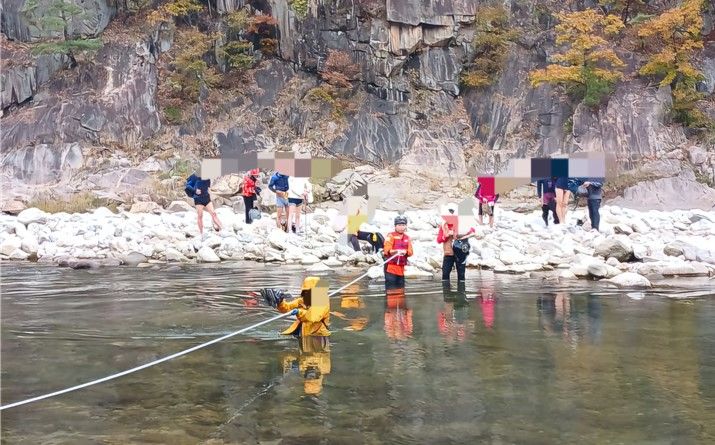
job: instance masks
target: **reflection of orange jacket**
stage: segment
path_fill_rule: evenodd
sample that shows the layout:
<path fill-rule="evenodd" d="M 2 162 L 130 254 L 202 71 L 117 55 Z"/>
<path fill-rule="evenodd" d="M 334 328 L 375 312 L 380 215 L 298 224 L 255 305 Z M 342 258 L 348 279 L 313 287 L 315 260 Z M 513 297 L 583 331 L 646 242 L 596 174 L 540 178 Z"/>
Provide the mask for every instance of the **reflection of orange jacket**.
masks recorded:
<path fill-rule="evenodd" d="M 405 288 L 389 289 L 386 295 L 386 308 L 384 316 L 384 329 L 389 338 L 399 340 L 403 340 L 410 336 L 413 331 L 412 314 L 412 310 L 406 307 Z"/>
<path fill-rule="evenodd" d="M 394 246 L 396 240 L 402 239 L 402 234 L 395 232 L 391 232 L 387 237 L 384 244 L 383 248 L 383 252 L 386 258 L 390 258 L 395 253 L 392 250 Z M 390 264 L 388 262 L 386 270 L 389 273 L 400 276 L 404 276 L 404 265 Z M 409 257 L 413 255 L 413 249 L 411 241 L 407 241 L 407 249 L 406 257 Z"/>

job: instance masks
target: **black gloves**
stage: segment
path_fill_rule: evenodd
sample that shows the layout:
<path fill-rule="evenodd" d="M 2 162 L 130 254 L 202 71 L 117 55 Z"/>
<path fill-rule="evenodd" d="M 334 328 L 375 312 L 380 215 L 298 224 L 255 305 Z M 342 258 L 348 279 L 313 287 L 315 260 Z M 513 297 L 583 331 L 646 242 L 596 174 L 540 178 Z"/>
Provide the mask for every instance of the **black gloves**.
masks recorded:
<path fill-rule="evenodd" d="M 260 290 L 260 293 L 266 303 L 272 307 L 275 308 L 287 297 L 291 296 L 281 290 L 265 288 Z"/>

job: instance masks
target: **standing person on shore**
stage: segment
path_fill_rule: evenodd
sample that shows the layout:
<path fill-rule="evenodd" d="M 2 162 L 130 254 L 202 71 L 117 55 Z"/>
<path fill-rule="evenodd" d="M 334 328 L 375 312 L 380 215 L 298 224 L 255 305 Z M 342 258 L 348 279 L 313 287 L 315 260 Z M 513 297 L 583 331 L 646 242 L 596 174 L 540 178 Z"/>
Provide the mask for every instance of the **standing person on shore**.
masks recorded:
<path fill-rule="evenodd" d="M 252 219 L 249 212 L 254 208 L 254 205 L 260 190 L 257 186 L 257 177 L 259 173 L 259 169 L 252 169 L 244 178 L 242 192 L 245 210 L 245 218 L 246 224 L 252 224 Z"/>
<path fill-rule="evenodd" d="M 278 170 L 272 176 L 267 187 L 276 195 L 276 224 L 278 228 L 288 232 L 288 223 L 286 214 L 289 204 L 288 198 L 289 182 L 289 176 L 281 174 Z M 285 225 L 283 222 L 285 216 Z"/>
<path fill-rule="evenodd" d="M 556 178 L 554 177 L 548 179 L 541 179 L 537 181 L 537 196 L 542 199 L 542 218 L 548 227 L 548 217 L 549 211 L 551 211 L 554 219 L 554 224 L 559 224 L 560 222 L 557 212 L 556 201 Z"/>
<path fill-rule="evenodd" d="M 312 201 L 312 185 L 307 178 L 289 177 L 288 204 L 288 213 L 287 220 L 292 232 L 297 233 L 301 231 L 300 226 L 300 217 L 303 206 Z"/>
<path fill-rule="evenodd" d="M 407 258 L 413 255 L 413 248 L 409 236 L 405 233 L 407 225 L 407 217 L 399 215 L 394 219 L 395 230 L 387 236 L 385 240 L 383 254 L 386 259 L 390 258 L 385 265 L 385 283 L 386 287 L 404 287 L 405 283 L 404 274 L 404 270 L 407 263 Z M 391 258 L 395 254 L 399 254 L 395 258 Z"/>
<path fill-rule="evenodd" d="M 456 266 L 458 281 L 465 281 L 466 269 L 466 260 L 470 249 L 468 238 L 475 235 L 475 230 L 473 227 L 465 234 L 460 235 L 458 232 L 457 217 L 457 204 L 449 203 L 443 212 L 443 223 L 440 227 L 437 237 L 437 242 L 443 244 L 442 281 L 449 281 L 452 269 Z"/>
<path fill-rule="evenodd" d="M 480 177 L 478 180 L 478 184 L 477 189 L 474 195 L 478 202 L 478 208 L 479 224 L 483 226 L 483 215 L 486 214 L 489 216 L 489 224 L 490 228 L 493 228 L 494 220 L 494 212 L 495 204 L 500 195 L 495 193 L 495 179 L 492 177 Z"/>
<path fill-rule="evenodd" d="M 186 180 L 185 190 L 186 194 L 193 198 L 195 206 L 197 210 L 197 221 L 200 234 L 203 238 L 203 212 L 204 208 L 208 211 L 211 216 L 214 230 L 218 232 L 221 230 L 221 223 L 217 216 L 210 198 L 209 188 L 210 186 L 210 180 L 203 180 L 195 174 L 193 174 Z"/>
<path fill-rule="evenodd" d="M 602 199 L 602 192 L 603 180 L 600 178 L 587 178 L 587 180 L 581 185 L 588 190 L 587 201 L 588 211 L 592 229 L 599 231 L 600 219 L 600 206 Z"/>
<path fill-rule="evenodd" d="M 555 184 L 556 212 L 560 223 L 566 223 L 566 216 L 568 203 L 570 199 L 571 193 L 569 189 L 569 177 L 557 177 Z"/>

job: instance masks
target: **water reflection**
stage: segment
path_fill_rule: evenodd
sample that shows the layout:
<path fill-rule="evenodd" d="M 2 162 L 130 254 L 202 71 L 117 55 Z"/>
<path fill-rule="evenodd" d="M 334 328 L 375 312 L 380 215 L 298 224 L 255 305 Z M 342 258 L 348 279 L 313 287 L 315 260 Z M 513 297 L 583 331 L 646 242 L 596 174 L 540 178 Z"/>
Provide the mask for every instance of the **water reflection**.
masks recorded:
<path fill-rule="evenodd" d="M 480 304 L 484 326 L 488 329 L 492 329 L 495 320 L 496 298 L 495 283 L 494 279 L 486 279 L 481 281 L 478 300 Z"/>
<path fill-rule="evenodd" d="M 284 353 L 282 357 L 283 369 L 284 375 L 291 373 L 296 373 L 302 377 L 304 392 L 308 395 L 319 395 L 323 389 L 323 378 L 331 372 L 331 360 L 329 338 L 318 336 L 309 336 L 298 339 L 299 348 L 297 352 L 292 352 Z"/>
<path fill-rule="evenodd" d="M 332 318 L 330 343 L 307 344 L 279 334 L 291 321 L 282 320 L 161 365 L 101 385 L 2 413 L 2 444 L 69 443 L 183 443 L 200 444 L 269 443 L 639 443 L 715 443 L 715 299 L 706 298 L 685 302 L 670 300 L 646 290 L 644 299 L 633 301 L 623 292 L 581 280 L 564 288 L 546 287 L 540 280 L 468 272 L 466 286 L 445 287 L 438 281 L 410 280 L 406 289 L 388 289 L 362 282 L 330 302 L 341 317 Z M 144 269 L 106 270 L 100 281 L 95 273 L 48 268 L 2 266 L 2 399 L 8 403 L 101 377 L 170 354 L 275 315 L 260 301 L 251 302 L 250 292 L 262 287 L 286 287 L 294 293 L 305 273 L 285 267 L 233 268 L 195 265 L 181 272 L 156 270 L 148 281 Z M 357 275 L 330 275 L 333 290 Z M 199 298 L 212 304 L 197 307 Z"/>
<path fill-rule="evenodd" d="M 388 337 L 393 340 L 404 340 L 412 336 L 413 330 L 412 309 L 407 307 L 407 301 L 404 287 L 390 288 L 386 288 L 384 320 L 384 330 Z"/>
<path fill-rule="evenodd" d="M 591 343 L 599 343 L 601 339 L 602 324 L 601 315 L 601 302 L 598 296 L 588 295 L 583 298 L 574 299 L 568 292 L 562 291 L 538 296 L 537 301 L 538 318 L 540 327 L 548 336 L 559 336 L 568 344 L 574 348 L 584 341 Z"/>
<path fill-rule="evenodd" d="M 467 298 L 466 291 L 466 287 L 464 282 L 459 282 L 456 289 L 452 288 L 451 283 L 442 281 L 442 288 L 444 304 L 442 309 L 437 312 L 437 319 L 438 329 L 441 335 L 449 341 L 455 340 L 462 343 L 474 329 L 475 325 L 474 321 L 469 319 L 469 315 L 470 303 Z"/>

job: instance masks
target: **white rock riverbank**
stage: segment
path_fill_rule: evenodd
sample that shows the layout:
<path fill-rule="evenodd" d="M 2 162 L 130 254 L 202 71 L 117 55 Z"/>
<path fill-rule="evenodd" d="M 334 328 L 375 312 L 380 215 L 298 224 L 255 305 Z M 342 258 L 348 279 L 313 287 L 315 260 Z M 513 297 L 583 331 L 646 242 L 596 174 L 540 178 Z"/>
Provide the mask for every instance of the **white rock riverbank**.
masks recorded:
<path fill-rule="evenodd" d="M 0 215 L 0 259 L 50 261 L 64 266 L 84 268 L 125 264 L 135 266 L 150 262 L 211 262 L 243 260 L 305 265 L 309 271 L 320 272 L 347 266 L 365 266 L 380 261 L 377 256 L 354 251 L 348 246 L 339 242 L 341 226 L 335 222 L 338 211 L 318 209 L 307 217 L 308 225 L 305 235 L 287 234 L 275 228 L 274 219 L 266 214 L 252 225 L 245 225 L 243 216 L 226 207 L 216 210 L 225 228 L 219 233 L 212 231 L 209 215 L 205 215 L 205 234 L 203 239 L 199 238 L 195 211 L 144 213 L 123 212 L 115 214 L 105 208 L 82 214 L 48 214 L 36 209 L 26 209 L 16 216 Z M 478 226 L 479 238 L 471 241 L 472 253 L 468 258 L 468 266 L 494 270 L 498 273 L 524 274 L 546 272 L 564 279 L 586 278 L 601 279 L 618 286 L 650 286 L 649 280 L 673 276 L 715 276 L 715 213 L 698 210 L 665 212 L 656 211 L 644 212 L 606 206 L 601 211 L 601 234 L 574 226 L 576 215 L 571 215 L 566 225 L 545 227 L 539 212 L 524 214 L 498 209 L 496 225 L 492 230 L 485 226 Z M 415 254 L 410 260 L 407 277 L 432 276 L 441 268 L 442 248 L 435 240 L 440 217 L 435 210 L 407 211 L 409 221 L 408 232 L 413 240 Z M 395 213 L 377 210 L 372 226 L 385 235 L 390 231 Z M 381 276 L 381 267 L 373 266 L 372 275 Z"/>

